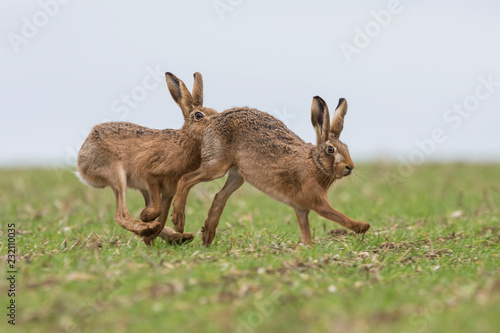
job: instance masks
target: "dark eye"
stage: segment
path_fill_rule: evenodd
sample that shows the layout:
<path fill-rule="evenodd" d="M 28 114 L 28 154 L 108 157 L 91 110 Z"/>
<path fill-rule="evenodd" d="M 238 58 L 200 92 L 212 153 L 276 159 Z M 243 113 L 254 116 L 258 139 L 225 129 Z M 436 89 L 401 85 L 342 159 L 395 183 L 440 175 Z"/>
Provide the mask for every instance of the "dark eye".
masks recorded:
<path fill-rule="evenodd" d="M 335 148 L 333 146 L 329 146 L 327 147 L 327 151 L 329 154 L 333 154 L 335 152 Z"/>
<path fill-rule="evenodd" d="M 196 112 L 195 114 L 195 118 L 196 120 L 200 120 L 200 119 L 204 118 L 204 114 L 200 112 Z"/>

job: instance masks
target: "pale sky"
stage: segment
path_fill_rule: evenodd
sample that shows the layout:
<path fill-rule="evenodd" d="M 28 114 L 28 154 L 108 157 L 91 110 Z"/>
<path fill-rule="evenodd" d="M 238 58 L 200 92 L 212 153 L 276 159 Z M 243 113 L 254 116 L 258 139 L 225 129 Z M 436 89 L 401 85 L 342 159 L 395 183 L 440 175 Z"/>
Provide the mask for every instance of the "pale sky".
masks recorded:
<path fill-rule="evenodd" d="M 207 0 L 185 1 L 156 1 L 38 0 L 34 1 L 1 1 L 0 6 L 1 97 L 0 148 L 0 166 L 32 165 L 75 166 L 78 149 L 92 126 L 103 121 L 127 121 L 154 128 L 180 128 L 184 118 L 168 92 L 163 73 L 169 70 L 192 87 L 192 74 L 197 71 L 203 73 L 205 86 L 205 105 L 221 111 L 234 106 L 251 106 L 270 113 L 285 121 L 288 127 L 307 141 L 314 142 L 316 138 L 309 118 L 312 96 L 319 95 L 334 109 L 340 96 L 347 99 L 349 108 L 341 138 L 349 146 L 353 161 L 422 159 L 426 162 L 439 160 L 484 161 L 500 161 L 500 1 L 321 1 Z"/>

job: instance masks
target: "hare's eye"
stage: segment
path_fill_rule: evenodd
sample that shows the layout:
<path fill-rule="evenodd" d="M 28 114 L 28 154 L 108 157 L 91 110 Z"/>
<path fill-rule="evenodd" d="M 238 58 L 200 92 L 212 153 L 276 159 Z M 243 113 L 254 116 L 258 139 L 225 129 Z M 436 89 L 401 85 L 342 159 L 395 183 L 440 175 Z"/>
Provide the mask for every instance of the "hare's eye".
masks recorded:
<path fill-rule="evenodd" d="M 335 148 L 333 146 L 329 146 L 327 147 L 327 151 L 329 154 L 333 154 L 335 152 Z"/>
<path fill-rule="evenodd" d="M 195 118 L 196 120 L 200 120 L 200 119 L 204 118 L 204 114 L 200 112 L 196 112 L 195 114 Z"/>

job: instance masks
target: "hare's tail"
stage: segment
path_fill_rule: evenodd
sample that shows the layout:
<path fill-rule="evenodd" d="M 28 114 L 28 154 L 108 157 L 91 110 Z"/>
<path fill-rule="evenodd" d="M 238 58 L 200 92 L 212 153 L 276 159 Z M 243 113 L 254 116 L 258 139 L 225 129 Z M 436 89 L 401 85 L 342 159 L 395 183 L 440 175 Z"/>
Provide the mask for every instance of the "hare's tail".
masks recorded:
<path fill-rule="evenodd" d="M 92 187 L 82 176 L 80 173 L 81 172 L 75 171 L 74 173 L 79 180 L 86 185 Z"/>
<path fill-rule="evenodd" d="M 102 183 L 103 182 L 93 181 L 93 180 L 88 178 L 84 178 L 84 177 L 80 172 L 76 171 L 74 173 L 79 180 L 86 185 L 90 187 L 97 188 L 102 188 L 106 187 L 106 184 Z"/>

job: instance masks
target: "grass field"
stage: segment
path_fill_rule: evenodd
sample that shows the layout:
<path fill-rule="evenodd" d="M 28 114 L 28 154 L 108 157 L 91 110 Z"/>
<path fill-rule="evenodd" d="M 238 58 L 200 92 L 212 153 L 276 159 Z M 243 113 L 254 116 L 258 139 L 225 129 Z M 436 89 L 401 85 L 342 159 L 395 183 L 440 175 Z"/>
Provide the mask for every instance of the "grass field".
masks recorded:
<path fill-rule="evenodd" d="M 222 218 L 214 244 L 209 249 L 202 246 L 199 233 L 214 194 L 223 185 L 223 180 L 197 186 L 191 193 L 187 207 L 186 231 L 199 232 L 193 243 L 173 247 L 159 239 L 152 248 L 114 223 L 114 197 L 110 189 L 98 190 L 84 187 L 70 171 L 42 170 L 0 170 L 0 244 L 2 256 L 1 291 L 1 332 L 145 332 L 149 331 L 234 332 L 495 332 L 500 325 L 500 165 L 428 165 L 417 168 L 413 174 L 389 185 L 385 175 L 397 172 L 397 166 L 361 165 L 357 168 L 359 182 L 352 177 L 342 181 L 330 191 L 330 201 L 334 208 L 358 220 L 371 222 L 373 228 L 362 238 L 340 230 L 339 226 L 312 213 L 310 217 L 315 243 L 313 248 L 299 246 L 300 232 L 292 209 L 271 199 L 246 184 L 231 197 Z M 15 222 L 17 235 L 16 286 L 16 327 L 8 326 L 7 226 Z M 137 217 L 144 203 L 139 193 L 129 191 L 129 210 Z"/>

